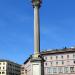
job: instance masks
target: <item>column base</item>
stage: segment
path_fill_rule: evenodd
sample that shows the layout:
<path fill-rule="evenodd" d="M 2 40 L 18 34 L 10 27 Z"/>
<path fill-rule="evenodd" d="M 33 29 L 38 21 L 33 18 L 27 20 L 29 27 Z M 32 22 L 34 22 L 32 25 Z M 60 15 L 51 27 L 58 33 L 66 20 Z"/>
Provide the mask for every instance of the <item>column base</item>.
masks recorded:
<path fill-rule="evenodd" d="M 32 57 L 30 61 L 31 61 L 32 69 L 32 75 L 44 75 L 44 61 L 42 57 L 37 57 L 39 58 L 33 57 Z"/>

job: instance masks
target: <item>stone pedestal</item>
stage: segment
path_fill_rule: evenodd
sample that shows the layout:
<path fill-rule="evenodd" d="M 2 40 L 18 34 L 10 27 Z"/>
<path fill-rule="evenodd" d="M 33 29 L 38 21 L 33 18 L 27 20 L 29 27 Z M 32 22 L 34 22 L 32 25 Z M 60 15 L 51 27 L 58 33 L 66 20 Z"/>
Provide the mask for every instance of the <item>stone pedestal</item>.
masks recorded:
<path fill-rule="evenodd" d="M 31 60 L 32 68 L 32 75 L 44 75 L 44 62 L 43 58 L 38 57 L 40 58 L 34 58 L 34 56 Z"/>

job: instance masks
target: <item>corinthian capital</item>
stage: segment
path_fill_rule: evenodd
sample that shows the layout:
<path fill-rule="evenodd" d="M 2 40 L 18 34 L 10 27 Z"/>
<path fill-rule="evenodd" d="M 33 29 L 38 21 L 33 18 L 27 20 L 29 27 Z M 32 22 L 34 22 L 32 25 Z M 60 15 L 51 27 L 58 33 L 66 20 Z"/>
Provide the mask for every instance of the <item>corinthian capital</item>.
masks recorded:
<path fill-rule="evenodd" d="M 40 5 L 42 1 L 40 0 L 32 0 L 32 3 L 33 7 L 36 6 L 40 7 Z"/>

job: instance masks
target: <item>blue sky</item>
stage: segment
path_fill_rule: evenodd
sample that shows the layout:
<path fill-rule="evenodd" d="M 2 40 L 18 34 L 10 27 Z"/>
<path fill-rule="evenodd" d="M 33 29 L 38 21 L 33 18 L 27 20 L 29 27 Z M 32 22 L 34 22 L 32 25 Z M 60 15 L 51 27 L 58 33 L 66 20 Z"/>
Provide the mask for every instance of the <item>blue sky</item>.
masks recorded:
<path fill-rule="evenodd" d="M 29 56 L 29 55 L 33 54 L 33 23 L 33 9 L 31 5 L 32 5 L 30 1 L 31 0 L 0 0 L 0 59 L 6 59 L 17 62 L 18 63 L 22 64 Z M 58 49 L 66 47 L 70 47 L 75 46 L 75 0 L 43 0 L 42 7 L 40 9 L 40 31 L 41 37 L 40 35 L 41 42 L 40 40 L 41 52 L 42 50 L 51 49 Z"/>

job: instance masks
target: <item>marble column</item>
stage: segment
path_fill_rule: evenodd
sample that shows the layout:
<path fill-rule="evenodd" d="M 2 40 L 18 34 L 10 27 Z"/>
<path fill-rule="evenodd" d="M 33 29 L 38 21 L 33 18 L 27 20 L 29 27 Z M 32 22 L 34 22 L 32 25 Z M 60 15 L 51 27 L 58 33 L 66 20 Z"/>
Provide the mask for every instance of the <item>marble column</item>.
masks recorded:
<path fill-rule="evenodd" d="M 40 54 L 40 24 L 39 20 L 40 22 L 39 15 L 39 10 L 41 2 L 41 0 L 32 0 L 32 2 L 34 10 L 34 53 L 31 59 L 32 69 L 32 75 L 44 75 L 44 61 L 41 55 Z"/>
<path fill-rule="evenodd" d="M 39 7 L 38 6 L 34 6 L 34 54 L 37 55 L 39 54 L 40 50 L 40 27 L 39 24 L 40 26 L 39 17 Z"/>

